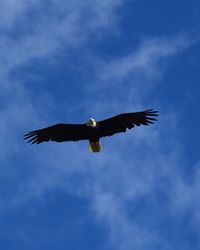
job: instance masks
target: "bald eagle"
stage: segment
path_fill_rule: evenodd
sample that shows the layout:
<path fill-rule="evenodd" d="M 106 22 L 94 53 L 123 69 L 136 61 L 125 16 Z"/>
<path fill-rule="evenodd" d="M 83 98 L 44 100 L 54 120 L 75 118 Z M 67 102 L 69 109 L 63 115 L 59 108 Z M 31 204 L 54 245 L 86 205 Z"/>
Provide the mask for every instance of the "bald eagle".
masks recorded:
<path fill-rule="evenodd" d="M 136 126 L 153 124 L 157 119 L 154 117 L 158 116 L 158 111 L 154 111 L 153 109 L 149 109 L 141 112 L 123 113 L 113 117 L 100 121 L 96 121 L 92 118 L 89 119 L 87 123 L 81 124 L 58 124 L 48 127 L 37 130 L 32 131 L 24 135 L 24 139 L 29 143 L 34 144 L 38 144 L 46 141 L 54 141 L 59 142 L 68 141 L 89 140 L 90 148 L 92 152 L 101 152 L 101 145 L 99 141 L 100 137 L 110 136 L 122 132 L 126 132 L 127 129 L 131 129 Z"/>

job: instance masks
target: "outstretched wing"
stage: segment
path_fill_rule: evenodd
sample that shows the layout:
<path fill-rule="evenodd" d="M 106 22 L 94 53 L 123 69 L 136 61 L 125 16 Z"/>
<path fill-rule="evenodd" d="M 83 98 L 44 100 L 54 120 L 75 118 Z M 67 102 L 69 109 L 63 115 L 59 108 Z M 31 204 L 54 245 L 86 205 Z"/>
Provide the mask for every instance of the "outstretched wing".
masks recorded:
<path fill-rule="evenodd" d="M 100 121 L 98 122 L 99 126 L 99 136 L 101 137 L 110 136 L 116 133 L 125 132 L 126 132 L 126 128 L 131 129 L 136 126 L 153 124 L 157 119 L 156 119 L 152 117 L 158 116 L 158 111 L 154 111 L 153 109 L 149 109 L 141 112 L 128 113 L 124 113 L 110 118 L 105 120 Z"/>
<path fill-rule="evenodd" d="M 86 125 L 87 124 L 57 124 L 55 125 L 41 129 L 32 131 L 24 135 L 24 139 L 29 143 L 34 144 L 34 143 L 38 144 L 42 142 L 53 141 L 59 142 L 68 141 L 73 141 L 84 140 L 88 139 L 88 129 Z"/>

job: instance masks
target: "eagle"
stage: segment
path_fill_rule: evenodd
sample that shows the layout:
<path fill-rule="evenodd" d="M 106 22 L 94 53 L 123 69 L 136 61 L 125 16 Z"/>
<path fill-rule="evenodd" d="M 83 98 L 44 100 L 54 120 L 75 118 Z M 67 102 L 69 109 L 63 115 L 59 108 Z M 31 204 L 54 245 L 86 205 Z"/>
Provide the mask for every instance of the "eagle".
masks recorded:
<path fill-rule="evenodd" d="M 43 142 L 53 141 L 58 142 L 71 141 L 88 140 L 89 142 L 91 152 L 100 152 L 102 148 L 100 142 L 100 138 L 113 135 L 117 133 L 126 132 L 128 128 L 129 130 L 136 126 L 153 124 L 156 120 L 157 122 L 156 116 L 158 116 L 158 111 L 150 109 L 140 112 L 123 113 L 109 118 L 104 120 L 99 121 L 95 121 L 92 117 L 87 122 L 82 124 L 57 124 L 44 128 L 36 130 L 31 131 L 24 135 L 24 139 L 29 143 L 34 144 L 39 144 Z"/>

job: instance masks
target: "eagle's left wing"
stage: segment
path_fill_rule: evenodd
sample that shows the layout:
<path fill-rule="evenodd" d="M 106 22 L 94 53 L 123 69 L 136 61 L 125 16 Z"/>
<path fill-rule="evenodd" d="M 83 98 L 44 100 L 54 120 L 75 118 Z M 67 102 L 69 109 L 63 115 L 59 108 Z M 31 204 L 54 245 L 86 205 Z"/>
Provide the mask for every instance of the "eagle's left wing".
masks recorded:
<path fill-rule="evenodd" d="M 33 144 L 35 143 L 38 144 L 46 141 L 54 141 L 58 142 L 69 141 L 88 140 L 88 127 L 84 124 L 57 124 L 52 126 L 32 131 L 24 135 L 24 139 Z"/>
<path fill-rule="evenodd" d="M 141 112 L 125 113 L 112 117 L 108 119 L 104 120 L 98 122 L 99 130 L 99 136 L 101 137 L 110 136 L 114 134 L 122 132 L 126 132 L 126 128 L 130 129 L 134 127 L 134 126 L 147 125 L 152 124 L 158 119 L 156 119 L 152 117 L 158 116 L 158 111 L 154 111 L 153 109 L 149 109 Z"/>

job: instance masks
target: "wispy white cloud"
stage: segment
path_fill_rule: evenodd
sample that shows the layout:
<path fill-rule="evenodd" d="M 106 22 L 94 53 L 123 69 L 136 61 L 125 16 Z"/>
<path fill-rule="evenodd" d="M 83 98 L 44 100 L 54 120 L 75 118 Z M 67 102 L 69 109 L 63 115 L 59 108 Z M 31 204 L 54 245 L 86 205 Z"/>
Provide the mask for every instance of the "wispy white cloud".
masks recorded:
<path fill-rule="evenodd" d="M 119 197 L 111 193 L 99 192 L 98 195 L 96 194 L 93 207 L 97 214 L 97 220 L 101 220 L 106 221 L 108 228 L 111 232 L 111 238 L 113 242 L 115 242 L 114 246 L 118 249 L 131 249 L 134 245 L 134 249 L 148 249 L 152 241 L 155 240 L 153 234 L 150 232 L 146 232 L 145 229 L 129 221 L 125 214 L 127 213 L 124 210 L 123 205 Z M 121 240 L 125 238 L 127 240 Z"/>
<path fill-rule="evenodd" d="M 7 1 L 1 1 L 0 6 L 3 14 L 1 17 L 1 25 L 5 35 L 0 38 L 0 46 L 1 58 L 0 56 L 1 73 L 21 65 L 28 62 L 28 60 L 36 58 L 36 59 L 61 53 L 61 51 L 76 47 L 88 39 L 91 35 L 95 36 L 102 29 L 105 31 L 108 26 L 112 26 L 115 13 L 115 9 L 119 7 L 123 2 L 119 0 L 105 1 L 85 1 L 82 3 L 79 1 L 59 1 L 51 0 L 42 2 L 40 1 L 29 1 L 29 3 L 23 0 L 18 1 L 11 0 Z"/>
<path fill-rule="evenodd" d="M 186 34 L 177 34 L 170 37 L 161 37 L 147 38 L 143 40 L 136 50 L 135 47 L 129 54 L 117 57 L 115 59 L 106 57 L 106 60 L 101 59 L 97 61 L 96 80 L 97 84 L 89 87 L 89 93 L 94 96 L 96 96 L 96 100 L 93 106 L 90 102 L 91 108 L 97 109 L 100 114 L 106 115 L 119 112 L 119 107 L 121 108 L 121 112 L 126 111 L 143 108 L 144 100 L 147 101 L 149 95 L 158 84 L 162 84 L 162 78 L 164 75 L 165 69 L 170 58 L 179 54 L 194 44 L 196 42 L 191 37 Z M 109 103 L 109 105 L 102 105 L 102 103 Z M 155 106 L 154 102 L 150 104 Z"/>
<path fill-rule="evenodd" d="M 182 216 L 184 216 L 189 212 L 191 215 L 194 225 L 198 227 L 199 229 L 200 223 L 200 218 L 199 214 L 200 204 L 199 200 L 200 190 L 200 177 L 199 162 L 195 167 L 191 168 L 193 173 L 190 180 L 186 179 L 183 175 L 176 175 L 174 179 L 175 179 L 175 181 L 172 188 L 173 192 L 171 194 L 171 205 L 173 209 L 172 212 L 175 214 L 179 213 L 178 214 Z"/>
<path fill-rule="evenodd" d="M 162 140 L 163 136 L 170 135 L 176 128 L 173 123 L 173 115 L 164 114 L 168 120 L 168 128 L 165 128 L 165 121 L 162 117 L 157 125 L 146 128 L 137 128 L 125 135 L 101 140 L 105 149 L 100 155 L 95 155 L 88 152 L 86 143 L 51 144 L 31 147 L 19 142 L 22 139 L 17 136 L 27 127 L 44 122 L 42 115 L 48 108 L 48 95 L 44 101 L 42 98 L 44 93 L 39 94 L 41 100 L 37 105 L 28 92 L 28 87 L 20 83 L 11 81 L 10 70 L 26 63 L 32 58 L 39 59 L 50 54 L 53 58 L 61 50 L 68 50 L 74 46 L 80 49 L 80 44 L 91 36 L 99 29 L 108 28 L 117 17 L 116 11 L 123 1 L 85 1 L 83 5 L 80 1 L 48 1 L 51 6 L 44 17 L 45 7 L 44 3 L 32 1 L 32 5 L 27 5 L 25 1 L 2 1 L 1 6 L 8 14 L 2 17 L 2 24 L 7 31 L 4 37 L 0 39 L 1 56 L 0 62 L 5 74 L 0 76 L 4 83 L 1 87 L 1 95 L 11 99 L 1 101 L 2 108 L 0 113 L 2 122 L 0 126 L 1 138 L 1 174 L 9 183 L 15 175 L 15 188 L 12 193 L 0 197 L 5 210 L 13 206 L 20 206 L 29 200 L 42 196 L 48 191 L 60 186 L 69 193 L 90 198 L 91 207 L 96 216 L 97 220 L 107 225 L 113 246 L 117 249 L 129 250 L 136 249 L 145 250 L 154 245 L 158 236 L 162 238 L 157 231 L 150 231 L 128 215 L 126 208 L 130 201 L 134 205 L 140 197 L 154 197 L 159 189 L 168 194 L 175 190 L 171 195 L 171 200 L 179 198 L 177 202 L 172 204 L 172 209 L 179 209 L 180 204 L 194 204 L 198 194 L 198 180 L 190 187 L 185 185 L 179 172 L 178 161 L 181 146 L 174 137 L 167 141 Z M 153 38 L 144 40 L 138 49 L 134 49 L 131 54 L 106 61 L 101 58 L 97 59 L 98 63 L 94 63 L 93 67 L 98 69 L 93 86 L 89 85 L 87 102 L 85 106 L 91 112 L 102 118 L 115 112 L 132 110 L 143 106 L 143 96 L 151 94 L 163 73 L 163 69 L 160 65 L 169 57 L 173 56 L 189 47 L 192 43 L 187 36 L 176 36 L 169 38 Z M 29 20 L 28 12 L 36 10 L 40 13 L 38 21 L 35 19 L 30 31 L 21 24 L 20 28 L 26 32 L 15 39 L 8 34 L 20 20 Z M 23 163 L 28 165 L 29 170 L 25 170 L 19 166 L 13 170 L 12 163 L 8 168 L 5 162 L 19 154 L 21 155 Z M 162 244 L 162 249 L 169 249 L 169 241 Z M 182 194 L 183 190 L 187 194 L 183 200 Z M 16 7 L 10 11 L 9 4 Z M 24 181 L 21 183 L 21 176 L 25 176 Z M 177 177 L 181 178 L 179 182 L 174 181 Z M 94 95 L 96 104 L 91 106 L 94 102 Z M 190 198 L 191 193 L 196 194 Z"/>
<path fill-rule="evenodd" d="M 146 39 L 143 41 L 138 49 L 132 53 L 129 53 L 127 56 L 121 57 L 117 60 L 112 61 L 106 66 L 102 75 L 102 79 L 115 78 L 119 81 L 123 78 L 123 80 L 130 76 L 130 74 L 141 72 L 148 75 L 149 78 L 152 74 L 157 76 L 157 71 L 159 71 L 159 63 L 164 59 L 174 55 L 182 51 L 192 44 L 193 42 L 187 35 L 179 34 L 177 36 L 167 37 L 162 37 Z"/>
<path fill-rule="evenodd" d="M 1 11 L 0 24 L 1 28 L 8 29 L 12 28 L 12 27 L 16 21 L 26 13 L 28 9 L 31 9 L 34 5 L 34 1 L 30 1 L 28 2 L 24 0 L 18 0 L 20 1 L 14 0 L 2 0 L 0 4 Z"/>

